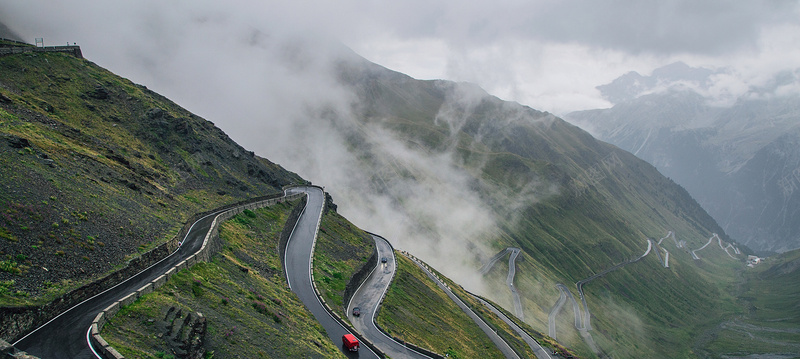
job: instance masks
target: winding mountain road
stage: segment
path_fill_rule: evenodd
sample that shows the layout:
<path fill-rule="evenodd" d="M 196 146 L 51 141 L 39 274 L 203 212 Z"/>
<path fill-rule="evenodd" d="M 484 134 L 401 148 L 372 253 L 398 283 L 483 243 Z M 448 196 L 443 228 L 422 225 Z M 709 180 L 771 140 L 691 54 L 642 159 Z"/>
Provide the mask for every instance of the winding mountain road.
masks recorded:
<path fill-rule="evenodd" d="M 307 204 L 296 225 L 289 239 L 285 254 L 285 270 L 291 291 L 296 293 L 306 307 L 323 327 L 331 341 L 338 346 L 348 358 L 379 358 L 379 356 L 366 345 L 362 345 L 358 352 L 349 352 L 341 345 L 341 339 L 344 334 L 352 333 L 338 321 L 326 310 L 315 291 L 312 282 L 311 266 L 318 227 L 321 219 L 324 200 L 324 194 L 321 188 L 315 187 L 296 187 L 289 191 L 302 191 L 308 195 Z"/>
<path fill-rule="evenodd" d="M 516 260 L 521 250 L 520 248 L 508 247 L 491 258 L 480 270 L 481 275 L 486 275 L 496 263 L 500 259 L 507 253 L 510 253 L 508 264 L 509 270 L 507 276 L 506 283 L 512 294 L 515 314 L 519 319 L 524 321 L 524 313 L 520 296 L 514 284 L 513 285 L 516 272 Z"/>
<path fill-rule="evenodd" d="M 221 210 L 207 215 L 194 223 L 177 250 L 167 257 L 141 272 L 121 283 L 71 308 L 12 344 L 17 348 L 35 356 L 46 359 L 72 359 L 101 358 L 88 343 L 88 335 L 92 321 L 98 313 L 121 298 L 135 291 L 198 251 L 201 247 L 206 234 L 210 229 L 215 216 L 225 210 Z"/>
<path fill-rule="evenodd" d="M 427 276 L 436 283 L 439 288 L 446 293 L 446 295 L 468 315 L 491 340 L 503 354 L 507 358 L 520 358 L 516 352 L 481 318 L 473 311 L 457 296 L 435 275 L 422 263 L 415 258 L 407 255 L 418 267 L 422 269 Z"/>
<path fill-rule="evenodd" d="M 202 246 L 204 238 L 211 228 L 215 216 L 229 209 L 225 209 L 206 215 L 193 224 L 178 249 L 167 257 L 123 282 L 73 307 L 14 343 L 15 347 L 36 356 L 47 359 L 75 358 L 84 359 L 101 357 L 91 346 L 88 339 L 89 329 L 96 314 L 121 298 L 135 291 L 198 251 Z M 308 186 L 288 189 L 285 194 L 306 193 L 308 200 L 288 240 L 284 261 L 289 286 L 323 327 L 332 342 L 339 346 L 342 335 L 351 332 L 328 312 L 314 290 L 311 269 L 314 248 L 324 202 L 324 193 L 321 188 Z M 392 358 L 431 358 L 402 345 L 388 337 L 376 327 L 374 320 L 378 307 L 390 284 L 396 270 L 396 262 L 391 245 L 382 237 L 374 235 L 379 258 L 387 258 L 386 262 L 379 261 L 376 267 L 365 282 L 357 291 L 348 310 L 357 305 L 367 309 L 360 318 L 351 318 L 352 324 L 362 335 Z M 507 358 L 519 358 L 513 349 L 443 283 L 423 265 L 415 260 L 416 264 L 463 310 L 473 319 Z M 488 306 L 522 336 L 540 358 L 549 358 L 549 354 L 531 337 L 496 308 L 484 302 Z M 341 345 L 342 352 L 349 358 L 380 358 L 367 346 L 363 344 L 358 352 L 349 352 Z M 514 269 L 519 249 L 513 248 L 509 263 L 510 268 Z M 509 270 L 508 282 L 515 294 L 513 286 L 514 270 Z"/>
<path fill-rule="evenodd" d="M 697 260 L 701 259 L 697 256 L 696 252 L 704 249 L 710 244 L 711 244 L 714 238 L 715 236 L 716 238 L 716 233 L 714 233 L 709 239 L 707 243 L 701 247 L 695 250 L 692 250 L 691 253 L 691 257 L 692 255 L 693 259 Z"/>
<path fill-rule="evenodd" d="M 573 311 L 575 315 L 575 328 L 580 331 L 583 337 L 588 341 L 592 339 L 586 332 L 592 330 L 591 323 L 591 316 L 583 289 L 584 285 L 611 272 L 619 269 L 629 264 L 635 263 L 646 257 L 653 249 L 654 240 L 648 238 L 648 246 L 645 252 L 637 258 L 620 263 L 613 266 L 582 280 L 575 283 L 584 309 L 582 314 L 579 306 L 573 295 L 565 285 L 560 283 L 556 285 L 561 292 L 560 297 L 549 314 L 548 319 L 548 330 L 551 337 L 556 338 L 556 330 L 555 319 L 562 308 L 567 296 L 573 304 Z M 587 344 L 594 346 L 593 342 Z"/>
<path fill-rule="evenodd" d="M 375 322 L 379 306 L 395 274 L 397 267 L 393 248 L 387 240 L 380 236 L 372 234 L 378 254 L 378 258 L 386 258 L 386 262 L 378 261 L 376 267 L 361 286 L 357 289 L 350 302 L 347 311 L 349 319 L 357 331 L 379 349 L 393 359 L 407 358 L 418 359 L 431 358 L 428 356 L 420 353 L 397 342 L 378 329 Z M 358 307 L 362 310 L 360 316 L 352 316 L 353 307 Z"/>
<path fill-rule="evenodd" d="M 538 359 L 552 359 L 551 355 L 527 332 L 520 327 L 503 312 L 490 303 L 479 297 L 473 295 L 473 297 L 487 307 L 514 330 L 526 343 L 531 348 Z"/>

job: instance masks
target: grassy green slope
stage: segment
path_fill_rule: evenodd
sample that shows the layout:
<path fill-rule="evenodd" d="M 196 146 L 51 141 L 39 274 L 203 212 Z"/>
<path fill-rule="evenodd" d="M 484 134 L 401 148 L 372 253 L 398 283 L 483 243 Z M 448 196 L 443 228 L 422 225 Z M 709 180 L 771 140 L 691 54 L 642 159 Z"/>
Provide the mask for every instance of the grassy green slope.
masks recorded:
<path fill-rule="evenodd" d="M 374 240 L 367 233 L 353 225 L 346 219 L 334 211 L 326 210 L 321 221 L 313 258 L 314 280 L 323 297 L 332 308 L 341 310 L 341 315 L 346 318 L 343 299 L 346 286 L 352 276 L 364 266 L 375 250 Z"/>
<path fill-rule="evenodd" d="M 241 148 L 216 127 L 150 90 L 115 75 L 89 61 L 57 53 L 32 53 L 0 57 L 0 224 L 0 280 L 7 289 L 0 296 L 0 305 L 19 305 L 45 302 L 64 292 L 119 266 L 127 259 L 171 237 L 191 215 L 217 206 L 280 191 L 281 185 L 302 181 L 298 176 Z"/>
<path fill-rule="evenodd" d="M 742 355 L 750 353 L 765 354 L 783 354 L 791 357 L 800 351 L 800 287 L 796 284 L 800 282 L 800 249 L 767 258 L 763 263 L 748 269 L 742 273 L 741 280 L 735 291 L 742 313 L 719 325 L 700 339 L 703 349 L 701 353 L 709 357 L 717 357 Z"/>
<path fill-rule="evenodd" d="M 535 357 L 535 353 L 519 334 L 514 331 L 511 327 L 475 298 L 457 283 L 435 271 L 435 272 L 449 287 L 452 291 L 486 322 L 491 327 L 518 353 L 525 358 L 531 358 Z M 546 350 L 551 351 L 558 351 L 572 355 L 550 338 L 535 330 L 529 325 L 519 320 L 512 314 L 504 309 L 496 303 L 492 303 L 502 311 L 509 318 L 513 320 Z"/>
<path fill-rule="evenodd" d="M 409 259 L 397 254 L 397 272 L 384 300 L 376 320 L 381 327 L 393 336 L 439 353 L 448 355 L 455 358 L 503 358 L 502 354 L 481 330 L 432 280 Z"/>
<path fill-rule="evenodd" d="M 354 107 L 362 122 L 349 130 L 353 150 L 359 152 L 365 168 L 382 168 L 399 165 L 387 162 L 367 144 L 372 125 L 390 130 L 398 140 L 428 156 L 450 155 L 453 165 L 474 178 L 470 186 L 493 211 L 499 231 L 489 241 L 497 250 L 509 246 L 522 247 L 524 255 L 518 269 L 518 287 L 524 297 L 526 320 L 538 330 L 546 332 L 547 314 L 559 297 L 554 283 L 562 282 L 574 288 L 573 283 L 609 267 L 641 255 L 647 246 L 646 238 L 661 238 L 671 229 L 692 248 L 701 247 L 714 232 L 726 239 L 723 231 L 681 187 L 663 176 L 652 166 L 611 145 L 596 140 L 587 133 L 551 115 L 499 100 L 469 86 L 441 81 L 418 81 L 368 63 L 342 63 L 342 80 L 356 91 L 361 101 Z M 691 355 L 693 343 L 690 339 L 734 311 L 733 297 L 726 293 L 734 281 L 735 270 L 742 262 L 730 259 L 715 245 L 705 250 L 702 261 L 694 262 L 686 251 L 664 243 L 672 253 L 670 269 L 665 269 L 652 257 L 586 285 L 589 305 L 595 318 L 593 335 L 601 347 L 621 358 L 641 355 L 672 356 Z M 594 355 L 574 331 L 558 338 L 587 357 Z M 511 303 L 502 275 L 495 275 L 494 300 L 506 305 Z M 382 181 L 420 180 L 412 169 L 395 169 L 394 178 L 383 176 Z M 643 324 L 632 329 L 622 324 L 630 320 Z M 570 326 L 561 325 L 562 330 L 569 332 Z"/>
<path fill-rule="evenodd" d="M 220 235 L 225 244 L 221 254 L 215 256 L 210 263 L 200 263 L 175 275 L 166 285 L 121 310 L 103 329 L 102 335 L 126 357 L 147 358 L 167 357 L 171 353 L 158 327 L 168 309 L 174 306 L 189 312 L 202 312 L 207 319 L 208 325 L 205 347 L 209 357 L 222 358 L 322 358 L 343 357 L 337 347 L 328 340 L 323 329 L 289 289 L 284 276 L 277 248 L 280 232 L 292 206 L 288 204 L 280 204 L 268 208 L 241 214 L 224 223 L 221 227 Z"/>

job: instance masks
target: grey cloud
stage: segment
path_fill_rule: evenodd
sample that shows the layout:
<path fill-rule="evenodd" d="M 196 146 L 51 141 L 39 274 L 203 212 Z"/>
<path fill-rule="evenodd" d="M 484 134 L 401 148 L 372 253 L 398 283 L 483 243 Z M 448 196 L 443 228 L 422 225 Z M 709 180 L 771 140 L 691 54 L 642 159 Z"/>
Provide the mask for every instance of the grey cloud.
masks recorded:
<path fill-rule="evenodd" d="M 572 42 L 636 53 L 642 52 L 665 53 L 682 52 L 716 54 L 754 45 L 763 26 L 789 22 L 798 24 L 797 1 L 697 1 L 691 0 L 649 1 L 612 0 L 608 1 L 571 0 L 567 1 L 535 1 L 529 2 L 503 1 L 488 3 L 438 2 L 433 6 L 413 7 L 418 19 L 427 19 L 427 26 L 404 26 L 413 15 L 400 11 L 397 17 L 384 19 L 404 36 L 445 37 L 455 46 L 462 43 L 483 44 L 510 37 L 557 42 Z"/>
<path fill-rule="evenodd" d="M 796 9 L 796 2 L 707 1 L 656 1 L 644 2 L 619 0 L 608 3 L 593 1 L 576 1 L 560 3 L 554 12 L 566 15 L 572 13 L 574 17 L 561 18 L 568 21 L 550 21 L 545 24 L 554 28 L 550 36 L 559 41 L 577 41 L 632 52 L 648 51 L 660 53 L 688 52 L 693 53 L 718 53 L 754 45 L 762 25 L 798 20 L 791 15 Z"/>

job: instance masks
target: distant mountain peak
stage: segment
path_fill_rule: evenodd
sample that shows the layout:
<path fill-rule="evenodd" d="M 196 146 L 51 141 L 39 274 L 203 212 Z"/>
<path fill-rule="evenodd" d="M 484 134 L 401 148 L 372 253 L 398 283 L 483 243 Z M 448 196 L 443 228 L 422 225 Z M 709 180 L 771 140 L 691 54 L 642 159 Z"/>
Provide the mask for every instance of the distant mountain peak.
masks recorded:
<path fill-rule="evenodd" d="M 712 76 L 720 72 L 704 68 L 694 68 L 682 62 L 676 62 L 671 64 L 655 69 L 650 76 L 644 76 L 634 71 L 629 72 L 619 77 L 610 83 L 596 87 L 606 99 L 616 104 L 629 101 L 646 94 L 674 89 L 686 90 L 694 87 L 706 89 L 710 86 Z"/>

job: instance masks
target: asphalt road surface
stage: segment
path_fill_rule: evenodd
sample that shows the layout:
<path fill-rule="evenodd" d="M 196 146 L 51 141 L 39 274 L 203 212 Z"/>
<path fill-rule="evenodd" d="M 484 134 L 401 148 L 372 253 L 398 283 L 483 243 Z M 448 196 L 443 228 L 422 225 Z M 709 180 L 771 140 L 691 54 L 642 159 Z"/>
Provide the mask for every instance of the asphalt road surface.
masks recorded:
<path fill-rule="evenodd" d="M 491 304 L 479 297 L 472 296 L 488 308 L 511 327 L 517 334 L 521 336 L 526 343 L 531 348 L 538 359 L 552 359 L 549 353 L 529 334 L 520 327 L 504 313 Z"/>
<path fill-rule="evenodd" d="M 506 253 L 510 253 L 508 264 L 509 269 L 506 282 L 512 294 L 515 315 L 520 319 L 524 321 L 524 312 L 519 294 L 513 283 L 516 271 L 516 260 L 521 250 L 520 248 L 509 247 L 501 251 L 489 260 L 480 270 L 481 275 L 486 275 L 498 260 L 503 257 Z"/>
<path fill-rule="evenodd" d="M 548 335 L 553 338 L 557 340 L 556 324 L 555 322 L 557 314 L 559 313 L 566 301 L 567 297 L 564 290 L 560 283 L 557 287 L 560 291 L 560 296 L 555 306 L 551 310 L 548 317 Z M 576 316 L 576 322 L 578 321 L 577 314 Z"/>
<path fill-rule="evenodd" d="M 566 286 L 560 283 L 556 285 L 561 292 L 561 296 L 554 307 L 549 314 L 548 322 L 548 330 L 551 337 L 556 338 L 556 325 L 555 321 L 556 317 L 564 305 L 565 294 L 573 304 L 573 311 L 575 315 L 575 327 L 593 351 L 597 354 L 601 353 L 588 331 L 592 330 L 591 323 L 591 316 L 583 290 L 583 286 L 587 283 L 593 280 L 625 266 L 639 261 L 646 257 L 652 249 L 653 245 L 656 241 L 648 238 L 648 246 L 645 253 L 635 259 L 622 262 L 578 282 L 576 284 L 577 289 L 583 305 L 583 320 L 581 323 L 581 311 L 575 298 Z"/>
<path fill-rule="evenodd" d="M 516 259 L 520 252 L 520 248 L 510 248 L 510 254 L 508 263 L 509 269 L 506 282 L 512 293 L 513 300 L 514 304 L 515 314 L 519 319 L 524 321 L 524 313 L 520 297 L 518 292 L 516 288 L 513 283 L 516 271 Z"/>
<path fill-rule="evenodd" d="M 361 345 L 358 352 L 349 352 L 343 347 L 341 339 L 344 334 L 351 333 L 330 314 L 319 300 L 313 288 L 311 278 L 311 264 L 316 235 L 324 202 L 324 195 L 322 190 L 316 187 L 299 187 L 291 190 L 304 192 L 308 194 L 308 199 L 306 207 L 299 219 L 288 241 L 285 257 L 285 269 L 291 290 L 296 293 L 306 307 L 323 327 L 331 340 L 348 358 L 379 358 L 376 354 L 365 345 Z"/>
<path fill-rule="evenodd" d="M 520 358 L 506 342 L 481 318 L 473 311 L 444 284 L 423 265 L 412 258 L 411 258 L 413 262 L 424 271 L 428 277 L 432 279 L 448 296 L 452 300 L 468 315 L 491 340 L 503 354 L 507 358 L 518 359 Z"/>
<path fill-rule="evenodd" d="M 388 288 L 396 271 L 396 261 L 392 247 L 385 239 L 379 236 L 373 235 L 375 241 L 379 259 L 376 267 L 365 281 L 358 289 L 351 300 L 347 312 L 350 321 L 356 329 L 379 349 L 393 359 L 408 358 L 430 358 L 429 356 L 419 353 L 395 341 L 379 330 L 375 324 L 375 319 L 380 303 Z M 351 313 L 354 307 L 359 307 L 362 313 L 357 317 Z M 382 263 L 381 258 L 385 258 L 386 262 Z"/>
<path fill-rule="evenodd" d="M 215 215 L 220 212 L 215 212 L 204 217 L 194 223 L 184 240 L 180 248 L 168 257 L 112 288 L 75 306 L 16 342 L 12 344 L 17 348 L 44 359 L 98 358 L 89 347 L 87 334 L 93 320 L 98 313 L 121 298 L 135 291 L 150 282 L 200 249 L 205 236 L 209 230 Z"/>

